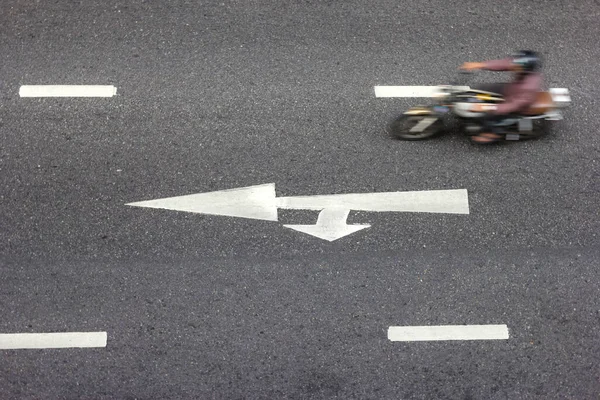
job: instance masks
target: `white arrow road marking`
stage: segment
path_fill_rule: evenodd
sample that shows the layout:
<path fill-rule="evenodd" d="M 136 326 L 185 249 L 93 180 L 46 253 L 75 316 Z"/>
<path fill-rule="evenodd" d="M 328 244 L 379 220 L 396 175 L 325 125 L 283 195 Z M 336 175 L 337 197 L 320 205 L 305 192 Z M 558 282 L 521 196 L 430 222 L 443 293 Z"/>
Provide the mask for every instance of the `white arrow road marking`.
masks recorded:
<path fill-rule="evenodd" d="M 275 184 L 267 184 L 210 192 L 145 201 L 126 204 L 132 206 L 164 209 L 204 214 L 238 217 L 243 218 L 274 221 L 278 220 L 276 201 Z"/>
<path fill-rule="evenodd" d="M 360 211 L 389 212 L 418 212 L 464 214 L 469 214 L 468 194 L 466 189 L 456 189 L 452 190 L 415 191 L 397 192 L 363 193 L 283 197 L 276 199 L 277 207 L 287 209 L 321 210 L 327 208 L 342 208 Z"/>
<path fill-rule="evenodd" d="M 111 97 L 116 95 L 117 89 L 115 86 L 109 85 L 24 85 L 20 87 L 19 93 L 20 97 Z"/>
<path fill-rule="evenodd" d="M 504 325 L 445 325 L 443 326 L 411 326 L 397 327 L 393 326 L 388 328 L 388 339 L 391 341 L 432 341 L 455 340 L 505 340 L 509 338 L 508 326 Z"/>
<path fill-rule="evenodd" d="M 275 183 L 240 188 L 130 203 L 125 204 L 131 206 L 154 208 L 205 214 L 229 216 L 274 221 L 278 220 L 277 208 L 290 209 L 319 210 L 320 214 L 316 225 L 287 225 L 285 226 L 326 240 L 332 241 L 370 226 L 368 225 L 346 225 L 346 219 L 350 210 L 381 212 L 414 212 L 468 214 L 469 210 L 467 189 L 447 190 L 345 194 L 281 197 L 276 199 Z"/>
<path fill-rule="evenodd" d="M 64 333 L 27 333 L 5 334 L 0 334 L 0 349 L 32 349 L 55 348 L 78 348 L 101 347 L 106 347 L 107 341 L 107 332 L 66 332 Z"/>
<path fill-rule="evenodd" d="M 346 220 L 350 210 L 342 208 L 332 208 L 324 208 L 319 214 L 316 225 L 284 225 L 284 227 L 290 228 L 328 241 L 332 241 L 351 234 L 360 230 L 370 227 L 370 224 L 358 225 L 347 225 Z"/>

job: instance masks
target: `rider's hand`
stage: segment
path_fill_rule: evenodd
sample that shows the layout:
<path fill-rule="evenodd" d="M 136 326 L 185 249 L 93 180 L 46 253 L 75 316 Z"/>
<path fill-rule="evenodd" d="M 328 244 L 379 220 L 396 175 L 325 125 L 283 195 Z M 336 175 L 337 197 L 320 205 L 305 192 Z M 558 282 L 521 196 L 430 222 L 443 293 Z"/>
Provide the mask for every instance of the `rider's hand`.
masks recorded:
<path fill-rule="evenodd" d="M 496 110 L 496 105 L 484 103 L 475 103 L 471 105 L 470 111 L 475 112 L 488 112 Z"/>
<path fill-rule="evenodd" d="M 470 71 L 479 69 L 483 68 L 484 64 L 480 62 L 465 62 L 461 67 L 462 70 Z"/>

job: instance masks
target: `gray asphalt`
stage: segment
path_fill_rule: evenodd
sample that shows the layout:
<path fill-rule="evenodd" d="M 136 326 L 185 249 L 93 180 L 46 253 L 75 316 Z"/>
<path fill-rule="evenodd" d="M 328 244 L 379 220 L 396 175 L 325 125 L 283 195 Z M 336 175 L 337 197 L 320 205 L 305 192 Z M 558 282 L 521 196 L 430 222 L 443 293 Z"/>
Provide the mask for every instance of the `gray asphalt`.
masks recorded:
<path fill-rule="evenodd" d="M 108 331 L 106 349 L 0 350 L 0 398 L 112 399 L 353 398 L 410 399 L 596 399 L 600 390 L 599 209 L 600 141 L 595 100 L 599 95 L 600 72 L 597 68 L 600 6 L 597 1 L 556 2 L 484 1 L 329 1 L 131 2 L 107 1 L 35 3 L 5 0 L 0 15 L 0 163 L 0 333 L 86 331 Z M 384 133 L 386 122 L 419 100 L 374 98 L 374 85 L 429 85 L 450 82 L 461 62 L 500 57 L 520 48 L 535 48 L 544 54 L 546 87 L 569 87 L 574 103 L 541 140 L 484 147 L 474 146 L 456 131 L 427 142 L 400 142 Z M 469 191 L 470 215 L 351 212 L 348 223 L 370 223 L 372 227 L 331 243 L 284 228 L 282 224 L 314 224 L 317 212 L 280 211 L 279 223 L 128 207 L 129 202 L 275 182 L 278 196 L 464 188 Z M 386 339 L 389 325 L 507 324 L 511 339 L 504 341 L 396 343 Z M 19 99 L 19 86 L 33 84 L 111 84 L 118 87 L 117 97 L 105 99 Z M 502 74 L 482 73 L 476 80 L 497 80 Z"/>

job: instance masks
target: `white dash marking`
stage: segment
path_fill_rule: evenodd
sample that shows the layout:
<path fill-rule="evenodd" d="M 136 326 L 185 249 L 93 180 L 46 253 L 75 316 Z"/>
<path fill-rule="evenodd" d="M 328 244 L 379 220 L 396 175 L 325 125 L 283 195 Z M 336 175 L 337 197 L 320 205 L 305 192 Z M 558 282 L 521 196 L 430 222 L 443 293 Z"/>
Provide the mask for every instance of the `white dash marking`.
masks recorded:
<path fill-rule="evenodd" d="M 28 333 L 0 334 L 0 349 L 33 349 L 56 348 L 79 348 L 102 347 L 106 347 L 107 341 L 107 332 L 65 332 L 63 333 Z"/>
<path fill-rule="evenodd" d="M 375 86 L 375 96 L 383 98 L 384 97 L 434 97 L 435 94 L 439 92 L 439 86 Z M 462 86 L 461 89 L 463 90 L 467 90 L 470 88 L 467 86 Z"/>
<path fill-rule="evenodd" d="M 117 89 L 115 86 L 109 85 L 24 85 L 20 87 L 19 93 L 20 97 L 111 97 L 116 95 Z"/>
<path fill-rule="evenodd" d="M 388 332 L 388 339 L 391 341 L 433 341 L 456 340 L 505 340 L 509 338 L 508 326 L 504 325 L 445 325 L 441 326 L 419 326 L 389 327 Z"/>

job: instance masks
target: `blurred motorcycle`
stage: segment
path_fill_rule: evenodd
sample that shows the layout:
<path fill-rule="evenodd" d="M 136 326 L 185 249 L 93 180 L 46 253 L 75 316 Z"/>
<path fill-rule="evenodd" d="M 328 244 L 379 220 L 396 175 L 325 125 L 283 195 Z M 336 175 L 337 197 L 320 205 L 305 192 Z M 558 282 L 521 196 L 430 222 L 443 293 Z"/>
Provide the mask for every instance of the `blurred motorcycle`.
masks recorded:
<path fill-rule="evenodd" d="M 461 124 L 461 130 L 467 135 L 472 136 L 484 132 L 485 125 L 483 121 L 484 112 L 476 112 L 472 110 L 474 104 L 478 103 L 489 104 L 496 104 L 504 101 L 503 96 L 490 89 L 485 90 L 485 86 L 471 88 L 463 83 L 436 87 L 432 97 L 436 99 L 434 103 L 426 106 L 417 106 L 409 109 L 388 124 L 387 131 L 393 136 L 402 140 L 423 140 L 436 136 L 445 130 L 444 116 L 450 114 L 457 116 Z M 540 122 L 563 120 L 561 110 L 571 104 L 568 89 L 553 88 L 548 91 L 538 92 L 536 101 L 527 109 L 517 114 L 512 114 L 495 123 L 496 131 L 506 140 L 519 140 L 535 138 L 543 135 L 544 130 Z M 474 73 L 462 72 L 462 76 L 468 79 Z"/>

